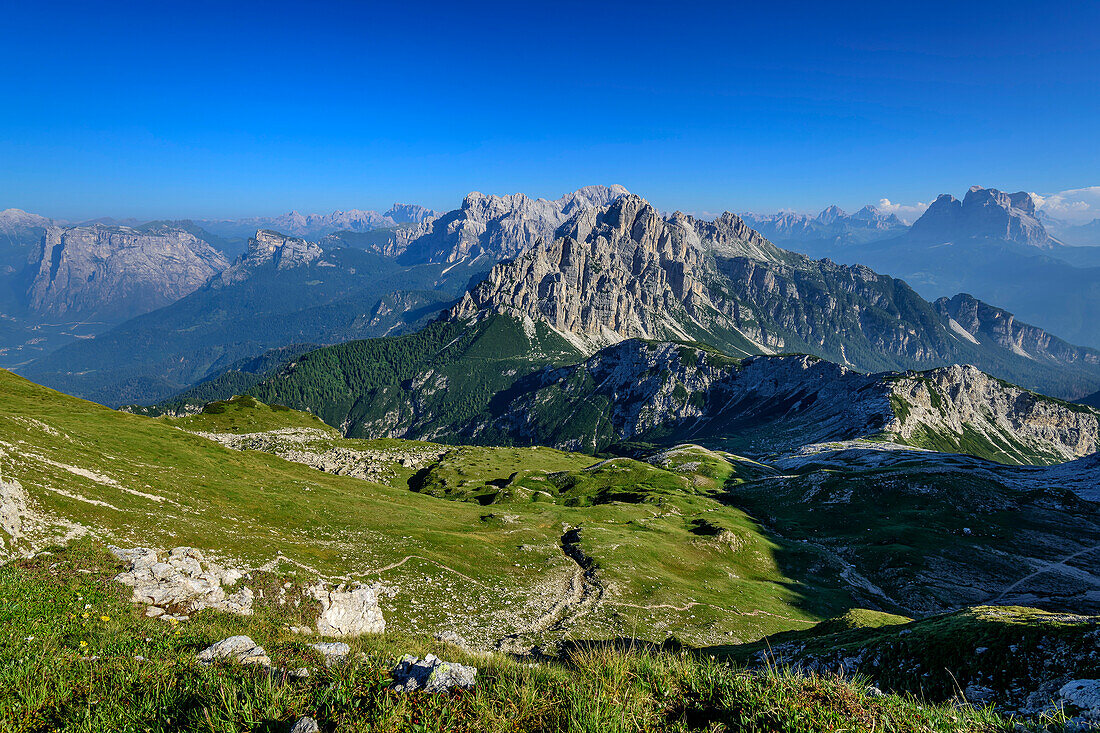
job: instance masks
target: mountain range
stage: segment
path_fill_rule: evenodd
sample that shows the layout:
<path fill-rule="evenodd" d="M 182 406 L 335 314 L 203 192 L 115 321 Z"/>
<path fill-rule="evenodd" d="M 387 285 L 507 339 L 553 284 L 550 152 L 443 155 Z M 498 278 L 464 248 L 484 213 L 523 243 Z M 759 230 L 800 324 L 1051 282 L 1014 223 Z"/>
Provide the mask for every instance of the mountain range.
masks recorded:
<path fill-rule="evenodd" d="M 1100 308 L 1100 248 L 1067 246 L 1049 232 L 1031 196 L 1023 192 L 1011 194 L 973 186 L 961 201 L 948 194 L 940 195 L 909 229 L 895 230 L 893 234 L 855 243 L 843 239 L 784 242 L 818 257 L 830 257 L 845 263 L 862 264 L 901 278 L 927 299 L 951 297 L 962 291 L 1012 312 L 1018 317 L 1076 343 L 1100 347 L 1100 321 L 1093 316 Z"/>
<path fill-rule="evenodd" d="M 824 209 L 815 217 L 789 212 L 767 215 L 746 212 L 740 216 L 751 226 L 773 242 L 800 245 L 799 250 L 828 246 L 842 246 L 871 241 L 906 229 L 906 224 L 892 213 L 883 213 L 870 204 L 853 214 L 848 214 L 834 205 Z"/>
<path fill-rule="evenodd" d="M 235 219 L 197 219 L 194 223 L 207 231 L 223 237 L 236 238 L 248 237 L 258 230 L 265 229 L 303 238 L 316 239 L 338 231 L 362 232 L 419 223 L 438 216 L 437 212 L 419 205 L 396 203 L 389 210 L 382 212 L 354 209 L 346 211 L 335 211 L 330 214 L 302 214 L 296 211 L 273 217 L 254 217 Z"/>
<path fill-rule="evenodd" d="M 829 237 L 849 260 L 874 261 L 872 254 L 905 251 L 915 258 L 943 247 L 913 247 L 913 241 L 936 241 L 951 232 L 966 244 L 948 249 L 972 257 L 989 245 L 1011 253 L 985 262 L 986 269 L 1013 268 L 1031 252 L 1056 253 L 1067 248 L 1047 233 L 1029 196 L 974 188 L 963 201 L 941 196 L 909 230 L 895 216 L 867 207 L 851 216 L 832 206 L 813 219 L 791 215 L 746 219 L 727 213 L 710 222 L 677 212 L 666 216 L 621 186 L 589 186 L 555 200 L 470 193 L 458 209 L 439 216 L 422 207 L 396 205 L 379 218 L 352 216 L 365 229 L 380 223 L 397 225 L 361 231 L 328 232 L 316 242 L 260 229 L 231 266 L 218 249 L 227 241 L 196 223 L 153 222 L 135 227 L 95 224 L 63 229 L 40 217 L 6 212 L 5 229 L 25 259 L 23 308 L 11 308 L 0 350 L 38 380 L 112 404 L 159 401 L 199 381 L 209 381 L 232 363 L 297 343 L 327 343 L 412 329 L 461 295 L 453 315 L 485 310 L 543 318 L 585 355 L 629 336 L 702 342 L 736 355 L 802 351 L 865 371 L 921 369 L 968 362 L 1008 380 L 1064 398 L 1079 398 L 1100 388 L 1097 351 L 1075 346 L 981 298 L 979 287 L 928 304 L 904 283 L 859 265 L 843 266 L 780 249 L 751 225 L 784 236 Z M 1065 289 L 1063 323 L 1077 313 L 1084 331 L 1093 273 L 1044 255 L 1042 262 L 1079 278 L 1080 287 Z M 58 345 L 25 326 L 49 318 L 64 321 L 57 338 L 72 341 L 86 322 L 84 338 L 28 365 L 35 350 Z M 277 279 L 285 297 L 272 307 L 253 305 L 266 286 L 260 270 Z M 339 212 L 331 216 L 284 220 L 288 226 L 338 226 L 352 221 Z M 998 293 L 1018 293 L 1015 276 L 1007 271 L 997 282 Z M 964 285 L 976 279 L 971 266 L 952 268 Z M 36 255 L 27 244 L 38 227 L 43 233 Z M 411 315 L 361 318 L 396 308 Z M 911 279 L 921 289 L 922 274 Z"/>

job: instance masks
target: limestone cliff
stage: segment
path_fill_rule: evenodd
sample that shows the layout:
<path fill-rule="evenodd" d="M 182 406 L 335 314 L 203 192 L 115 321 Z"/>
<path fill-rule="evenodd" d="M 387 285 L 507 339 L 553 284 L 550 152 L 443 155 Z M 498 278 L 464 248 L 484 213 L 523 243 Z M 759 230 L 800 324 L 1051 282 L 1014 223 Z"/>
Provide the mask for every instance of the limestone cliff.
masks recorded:
<path fill-rule="evenodd" d="M 192 233 L 168 226 L 143 232 L 128 227 L 97 225 L 70 228 L 48 227 L 42 242 L 35 276 L 27 294 L 31 309 L 48 317 L 72 319 L 81 318 L 125 319 L 166 305 L 192 292 L 228 265 L 222 254 Z"/>

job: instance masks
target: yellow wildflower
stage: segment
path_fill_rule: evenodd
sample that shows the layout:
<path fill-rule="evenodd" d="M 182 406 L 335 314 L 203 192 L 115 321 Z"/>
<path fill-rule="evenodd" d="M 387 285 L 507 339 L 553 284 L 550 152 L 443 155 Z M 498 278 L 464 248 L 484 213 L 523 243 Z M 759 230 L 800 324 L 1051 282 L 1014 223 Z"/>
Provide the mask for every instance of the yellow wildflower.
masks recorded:
<path fill-rule="evenodd" d="M 111 618 L 107 615 L 102 615 L 101 617 L 100 615 L 100 620 L 104 622 L 108 622 Z"/>
<path fill-rule="evenodd" d="M 87 642 L 82 640 L 82 641 L 79 642 L 80 647 L 85 647 L 87 646 Z"/>

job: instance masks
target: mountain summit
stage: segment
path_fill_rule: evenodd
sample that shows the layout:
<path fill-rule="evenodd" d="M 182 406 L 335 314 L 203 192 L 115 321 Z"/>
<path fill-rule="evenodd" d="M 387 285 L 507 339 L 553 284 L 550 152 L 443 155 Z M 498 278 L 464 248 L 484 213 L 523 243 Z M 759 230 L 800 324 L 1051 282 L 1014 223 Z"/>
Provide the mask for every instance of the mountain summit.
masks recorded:
<path fill-rule="evenodd" d="M 1078 397 L 1091 391 L 1089 385 L 1100 382 L 1100 353 L 1075 347 L 1029 326 L 1026 353 L 1017 342 L 971 333 L 945 310 L 941 312 L 902 282 L 860 266 L 842 266 L 827 260 L 818 261 L 778 248 L 730 212 L 708 223 L 678 212 L 665 218 L 641 196 L 627 195 L 602 208 L 580 210 L 557 230 L 557 238 L 532 246 L 513 259 L 501 262 L 449 312 L 451 321 L 489 314 L 511 315 L 544 322 L 585 354 L 627 338 L 663 339 L 705 343 L 737 356 L 797 351 L 811 353 L 860 370 L 923 369 L 953 363 L 972 363 L 1001 377 L 1062 396 Z M 976 330 L 985 322 L 967 319 Z"/>
<path fill-rule="evenodd" d="M 1035 203 L 1029 192 L 1008 193 L 972 185 L 962 201 L 949 194 L 942 194 L 912 226 L 911 234 L 914 238 L 952 242 L 962 239 L 980 239 L 999 240 L 1018 245 L 1049 250 L 1061 244 L 1049 234 L 1037 216 Z"/>

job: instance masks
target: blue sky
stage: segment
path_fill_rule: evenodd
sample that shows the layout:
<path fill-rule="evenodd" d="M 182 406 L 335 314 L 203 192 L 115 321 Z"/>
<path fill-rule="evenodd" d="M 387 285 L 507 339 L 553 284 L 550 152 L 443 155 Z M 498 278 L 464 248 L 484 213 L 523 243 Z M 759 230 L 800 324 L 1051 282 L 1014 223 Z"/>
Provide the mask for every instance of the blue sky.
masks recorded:
<path fill-rule="evenodd" d="M 57 217 L 215 217 L 385 207 L 396 200 L 452 209 L 469 190 L 554 197 L 589 183 L 621 183 L 666 210 L 817 210 L 834 201 L 850 210 L 885 197 L 895 202 L 929 201 L 942 191 L 960 195 L 972 184 L 1051 193 L 1100 183 L 1100 2 L 840 3 L 416 3 L 145 2 L 9 3 L 0 33 L 4 104 L 0 106 L 0 208 L 17 207 Z"/>

